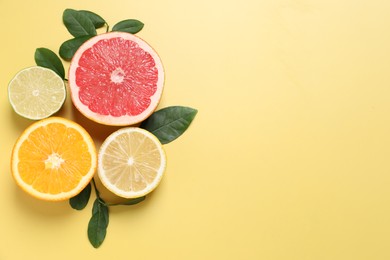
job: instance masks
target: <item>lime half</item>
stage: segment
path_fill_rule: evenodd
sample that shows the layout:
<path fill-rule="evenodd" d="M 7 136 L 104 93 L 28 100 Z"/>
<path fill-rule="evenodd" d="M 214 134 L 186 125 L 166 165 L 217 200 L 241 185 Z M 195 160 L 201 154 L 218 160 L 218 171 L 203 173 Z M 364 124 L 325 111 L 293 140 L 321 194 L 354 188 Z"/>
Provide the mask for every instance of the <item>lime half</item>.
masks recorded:
<path fill-rule="evenodd" d="M 15 112 L 23 117 L 34 120 L 38 120 L 49 117 L 60 110 L 66 99 L 66 88 L 63 79 L 53 71 L 43 67 L 35 66 L 33 67 L 26 68 L 17 73 L 8 85 L 8 94 L 9 100 Z"/>

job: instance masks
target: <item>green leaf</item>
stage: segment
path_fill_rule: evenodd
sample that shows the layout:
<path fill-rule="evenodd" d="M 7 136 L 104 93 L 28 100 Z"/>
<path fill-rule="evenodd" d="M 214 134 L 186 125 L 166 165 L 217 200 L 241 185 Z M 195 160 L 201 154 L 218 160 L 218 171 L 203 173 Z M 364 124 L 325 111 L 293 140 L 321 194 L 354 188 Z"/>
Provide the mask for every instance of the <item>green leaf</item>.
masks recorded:
<path fill-rule="evenodd" d="M 119 22 L 113 26 L 112 31 L 117 31 L 126 32 L 130 33 L 135 34 L 142 30 L 144 24 L 138 20 L 132 19 L 127 19 L 129 20 L 124 20 L 120 22 Z"/>
<path fill-rule="evenodd" d="M 140 127 L 145 129 L 149 131 L 155 135 L 159 139 L 162 144 L 166 144 L 174 140 L 184 133 L 187 129 L 193 120 L 197 113 L 197 110 L 189 107 L 177 106 L 173 106 L 164 108 L 155 112 L 148 118 L 142 123 Z"/>
<path fill-rule="evenodd" d="M 97 35 L 97 33 L 94 25 L 90 18 L 85 14 L 81 12 L 71 9 L 66 9 L 63 14 L 63 22 L 70 34 L 76 37 L 87 35 Z"/>
<path fill-rule="evenodd" d="M 139 203 L 145 200 L 146 196 L 141 197 L 132 199 L 129 199 L 124 202 L 117 204 L 118 205 L 134 205 Z"/>
<path fill-rule="evenodd" d="M 93 37 L 92 35 L 84 35 L 86 36 L 82 36 L 71 39 L 66 41 L 61 45 L 59 50 L 59 54 L 63 59 L 68 61 L 71 60 L 74 55 L 80 46 L 89 39 Z"/>
<path fill-rule="evenodd" d="M 74 197 L 72 197 L 69 201 L 70 204 L 73 209 L 80 210 L 84 209 L 88 203 L 90 197 L 91 191 L 91 184 L 89 183 L 79 194 Z"/>
<path fill-rule="evenodd" d="M 106 21 L 100 16 L 95 13 L 92 12 L 87 10 L 81 10 L 77 12 L 79 12 L 87 16 L 92 22 L 95 28 L 99 28 L 103 27 L 106 23 Z"/>
<path fill-rule="evenodd" d="M 65 73 L 63 65 L 59 57 L 52 51 L 46 48 L 37 48 L 35 52 L 35 61 L 38 66 L 40 66 L 48 68 L 54 71 L 55 72 L 63 79 L 65 78 Z"/>
<path fill-rule="evenodd" d="M 105 211 L 105 214 L 102 215 L 106 218 L 102 220 L 106 221 L 104 222 L 107 226 L 108 224 L 108 207 L 106 203 L 99 197 L 97 199 L 96 197 L 92 210 L 92 215 L 94 215 L 98 213 L 102 210 Z"/>
<path fill-rule="evenodd" d="M 103 242 L 105 238 L 109 221 L 108 207 L 107 206 L 101 199 L 97 198 L 96 199 L 93 206 L 92 215 L 88 225 L 88 236 L 89 240 L 93 247 L 98 248 Z"/>
<path fill-rule="evenodd" d="M 132 199 L 128 199 L 123 202 L 115 203 L 111 203 L 105 205 L 109 206 L 119 206 L 123 205 L 127 206 L 128 205 L 134 205 L 139 203 L 145 200 L 146 196 L 141 197 Z"/>

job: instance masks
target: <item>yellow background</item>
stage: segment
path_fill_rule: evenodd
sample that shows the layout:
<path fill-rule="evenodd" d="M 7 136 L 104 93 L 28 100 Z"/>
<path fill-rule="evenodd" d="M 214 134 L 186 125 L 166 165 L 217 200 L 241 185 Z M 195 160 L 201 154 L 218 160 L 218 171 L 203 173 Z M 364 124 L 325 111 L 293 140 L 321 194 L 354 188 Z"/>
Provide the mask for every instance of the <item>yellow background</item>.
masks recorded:
<path fill-rule="evenodd" d="M 220 0 L 56 1 L 36 1 L 0 0 L 1 37 L 0 54 L 1 167 L 0 172 L 0 259 L 264 259 L 268 260 L 390 259 L 390 2 L 385 0 L 244 0 L 238 1 Z M 100 14 L 112 26 L 121 20 L 133 18 L 143 21 L 146 25 L 138 35 L 150 43 L 160 54 L 166 71 L 166 83 L 161 106 L 181 105 L 195 107 L 200 111 L 187 133 L 165 147 L 168 159 L 166 175 L 157 190 L 142 203 L 132 207 L 112 207 L 110 213 L 110 221 L 105 242 L 96 250 L 89 244 L 86 233 L 92 202 L 82 212 L 71 209 L 67 202 L 53 203 L 42 202 L 28 196 L 17 187 L 11 176 L 9 167 L 10 153 L 16 139 L 30 121 L 22 119 L 13 112 L 7 100 L 7 84 L 18 71 L 33 64 L 35 48 L 44 47 L 57 51 L 61 43 L 71 37 L 62 23 L 62 13 L 65 8 L 86 9 Z M 99 143 L 113 128 L 99 127 L 79 117 L 77 121 L 84 125 Z M 74 119 L 75 115 L 69 99 L 59 115 Z"/>

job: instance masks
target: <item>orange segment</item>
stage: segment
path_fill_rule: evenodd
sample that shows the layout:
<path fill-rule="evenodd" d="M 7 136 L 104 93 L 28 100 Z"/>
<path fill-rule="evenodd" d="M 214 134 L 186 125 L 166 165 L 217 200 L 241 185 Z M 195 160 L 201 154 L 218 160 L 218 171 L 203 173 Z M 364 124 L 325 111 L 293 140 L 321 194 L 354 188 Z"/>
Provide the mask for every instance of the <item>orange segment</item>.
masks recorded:
<path fill-rule="evenodd" d="M 66 119 L 57 117 L 53 117 L 36 122 L 25 130 L 15 144 L 12 154 L 11 167 L 13 175 L 18 185 L 24 190 L 35 197 L 45 200 L 51 200 L 55 201 L 68 199 L 78 194 L 89 182 L 92 178 L 95 172 L 97 164 L 97 156 L 95 146 L 89 134 L 81 126 L 76 123 Z"/>

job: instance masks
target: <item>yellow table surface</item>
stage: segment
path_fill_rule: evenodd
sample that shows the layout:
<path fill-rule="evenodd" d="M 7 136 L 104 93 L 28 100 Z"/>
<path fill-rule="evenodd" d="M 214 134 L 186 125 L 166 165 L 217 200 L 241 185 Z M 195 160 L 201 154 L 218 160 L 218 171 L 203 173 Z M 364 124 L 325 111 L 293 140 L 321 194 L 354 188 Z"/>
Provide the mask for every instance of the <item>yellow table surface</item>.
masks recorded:
<path fill-rule="evenodd" d="M 0 0 L 1 34 L 0 57 L 1 113 L 0 160 L 0 259 L 232 259 L 301 260 L 390 259 L 390 2 L 381 0 L 362 1 L 340 0 L 231 0 L 99 1 L 36 1 Z M 146 25 L 138 35 L 150 43 L 160 53 L 166 72 L 166 84 L 160 107 L 182 105 L 197 108 L 199 113 L 188 131 L 177 140 L 165 146 L 169 166 L 160 186 L 143 203 L 130 207 L 111 207 L 106 239 L 99 249 L 94 249 L 87 240 L 87 225 L 91 215 L 92 201 L 82 212 L 71 209 L 68 202 L 50 203 L 34 199 L 19 189 L 12 178 L 9 165 L 11 149 L 17 137 L 32 122 L 15 115 L 7 99 L 7 84 L 19 70 L 34 65 L 35 48 L 45 47 L 57 52 L 61 43 L 71 37 L 62 23 L 62 12 L 67 8 L 91 10 L 101 15 L 112 26 L 121 20 L 133 18 L 143 21 Z M 98 127 L 83 117 L 79 120 L 95 138 L 108 134 L 111 128 Z M 59 115 L 74 119 L 74 111 L 69 99 Z"/>

